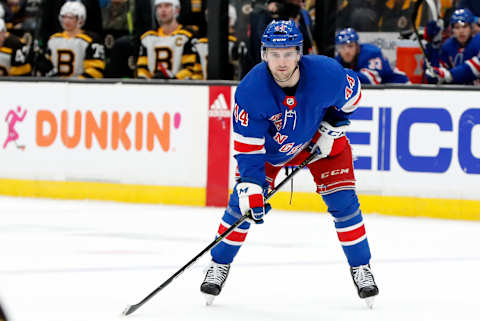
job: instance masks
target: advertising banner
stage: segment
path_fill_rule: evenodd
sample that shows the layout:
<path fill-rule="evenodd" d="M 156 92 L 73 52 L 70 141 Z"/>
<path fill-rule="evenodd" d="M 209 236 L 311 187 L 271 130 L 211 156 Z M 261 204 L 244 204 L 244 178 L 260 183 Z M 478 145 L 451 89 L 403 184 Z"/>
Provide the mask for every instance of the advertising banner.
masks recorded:
<path fill-rule="evenodd" d="M 64 181 L 91 181 L 116 183 L 179 186 L 204 187 L 206 183 L 207 117 L 206 109 L 208 98 L 205 88 L 198 86 L 54 83 L 29 83 L 1 82 L 0 92 L 9 94 L 3 95 L 0 104 L 0 160 L 0 177 L 5 178 Z"/>

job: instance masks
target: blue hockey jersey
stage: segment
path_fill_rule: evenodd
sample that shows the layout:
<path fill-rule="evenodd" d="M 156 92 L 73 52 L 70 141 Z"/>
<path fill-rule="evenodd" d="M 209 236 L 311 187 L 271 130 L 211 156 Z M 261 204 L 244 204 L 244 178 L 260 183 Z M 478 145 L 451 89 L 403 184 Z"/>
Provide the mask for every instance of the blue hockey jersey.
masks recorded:
<path fill-rule="evenodd" d="M 478 34 L 470 40 L 464 48 L 461 48 L 460 44 L 455 37 L 450 37 L 443 45 L 439 57 L 439 61 L 432 61 L 433 66 L 437 66 L 441 65 L 449 70 L 452 76 L 452 83 L 457 84 L 471 84 L 475 79 L 480 78 L 480 61 L 479 57 L 480 53 L 480 34 Z"/>
<path fill-rule="evenodd" d="M 408 83 L 409 80 L 405 73 L 402 72 L 396 68 L 392 69 L 387 59 L 383 55 L 380 48 L 371 44 L 360 44 L 360 50 L 356 64 L 352 69 L 357 73 L 361 83 L 366 84 L 404 83 Z M 340 55 L 336 55 L 336 60 L 346 67 L 347 63 L 343 61 Z"/>
<path fill-rule="evenodd" d="M 267 186 L 264 167 L 266 162 L 276 165 L 284 164 L 293 158 L 306 147 L 316 132 L 328 109 L 330 117 L 339 120 L 348 119 L 350 113 L 354 111 L 361 96 L 361 87 L 355 72 L 344 68 L 333 59 L 323 56 L 310 55 L 302 57 L 299 63 L 300 79 L 294 96 L 287 96 L 274 80 L 268 69 L 267 64 L 263 62 L 255 66 L 240 83 L 235 94 L 235 103 L 232 120 L 233 124 L 234 156 L 237 161 L 241 180 L 252 182 L 265 187 Z"/>

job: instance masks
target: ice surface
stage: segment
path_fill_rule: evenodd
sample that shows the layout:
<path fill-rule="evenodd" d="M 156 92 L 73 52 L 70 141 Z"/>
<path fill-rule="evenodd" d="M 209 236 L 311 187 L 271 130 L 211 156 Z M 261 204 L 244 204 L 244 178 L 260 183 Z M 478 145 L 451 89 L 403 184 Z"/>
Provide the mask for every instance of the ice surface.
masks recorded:
<path fill-rule="evenodd" d="M 271 211 L 263 225 L 252 226 L 246 242 L 235 261 L 224 290 L 211 307 L 207 307 L 199 288 L 209 256 L 205 256 L 128 318 L 120 315 L 127 305 L 137 303 L 168 278 L 212 241 L 224 209 L 149 205 L 86 201 L 70 201 L 0 197 L 0 297 L 12 321 L 108 321 L 112 320 L 159 321 L 204 320 L 208 321 L 285 320 L 369 320 L 480 320 L 480 222 L 404 218 L 376 215 L 365 215 L 366 226 L 373 257 L 371 265 L 381 292 L 372 311 L 357 296 L 342 250 L 337 240 L 332 221 L 328 214 Z"/>

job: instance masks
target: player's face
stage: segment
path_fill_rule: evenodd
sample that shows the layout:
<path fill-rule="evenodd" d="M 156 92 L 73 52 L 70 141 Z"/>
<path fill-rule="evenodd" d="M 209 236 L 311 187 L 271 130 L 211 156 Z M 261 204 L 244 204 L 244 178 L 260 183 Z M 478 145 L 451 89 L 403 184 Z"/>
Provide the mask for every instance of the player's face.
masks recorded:
<path fill-rule="evenodd" d="M 338 44 L 337 49 L 343 61 L 349 64 L 353 62 L 357 53 L 357 46 L 359 46 L 355 43 L 347 43 L 345 44 L 339 45 Z"/>
<path fill-rule="evenodd" d="M 157 19 L 160 24 L 168 24 L 172 22 L 175 17 L 177 9 L 172 6 L 172 4 L 168 3 L 161 3 L 156 7 L 156 11 Z"/>
<path fill-rule="evenodd" d="M 269 68 L 275 79 L 282 81 L 287 79 L 291 76 L 295 69 L 300 58 L 300 55 L 295 47 L 291 47 L 287 48 L 266 48 L 265 59 Z"/>
<path fill-rule="evenodd" d="M 78 19 L 77 17 L 73 15 L 68 14 L 66 15 L 62 15 L 62 17 L 61 17 L 64 30 L 67 31 L 72 31 L 76 29 L 78 24 Z"/>
<path fill-rule="evenodd" d="M 460 23 L 458 23 L 453 26 L 453 34 L 460 44 L 464 44 L 468 41 L 472 34 L 472 29 L 470 25 L 471 24 Z"/>

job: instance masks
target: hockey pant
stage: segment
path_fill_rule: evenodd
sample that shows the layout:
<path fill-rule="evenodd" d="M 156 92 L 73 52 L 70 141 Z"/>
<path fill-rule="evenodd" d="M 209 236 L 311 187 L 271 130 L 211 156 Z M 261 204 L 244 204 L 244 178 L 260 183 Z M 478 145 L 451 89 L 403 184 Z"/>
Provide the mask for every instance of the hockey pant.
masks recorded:
<path fill-rule="evenodd" d="M 333 216 L 334 224 L 339 240 L 350 266 L 357 266 L 369 263 L 371 256 L 361 211 L 355 189 L 355 182 L 351 149 L 347 142 L 344 150 L 335 156 L 321 159 L 307 165 L 317 186 L 317 193 L 321 195 L 328 208 L 329 213 Z M 250 225 L 249 221 L 245 221 L 217 245 L 212 249 L 211 254 L 214 261 L 221 264 L 228 264 L 232 262 L 246 238 Z M 221 220 L 217 235 L 217 237 L 226 230 L 242 216 L 238 204 L 236 193 L 231 193 L 229 203 Z M 308 152 L 302 152 L 286 164 L 281 166 L 276 166 L 266 163 L 265 168 L 267 180 L 273 188 L 276 176 L 283 166 L 292 166 L 300 164 L 308 156 Z"/>

